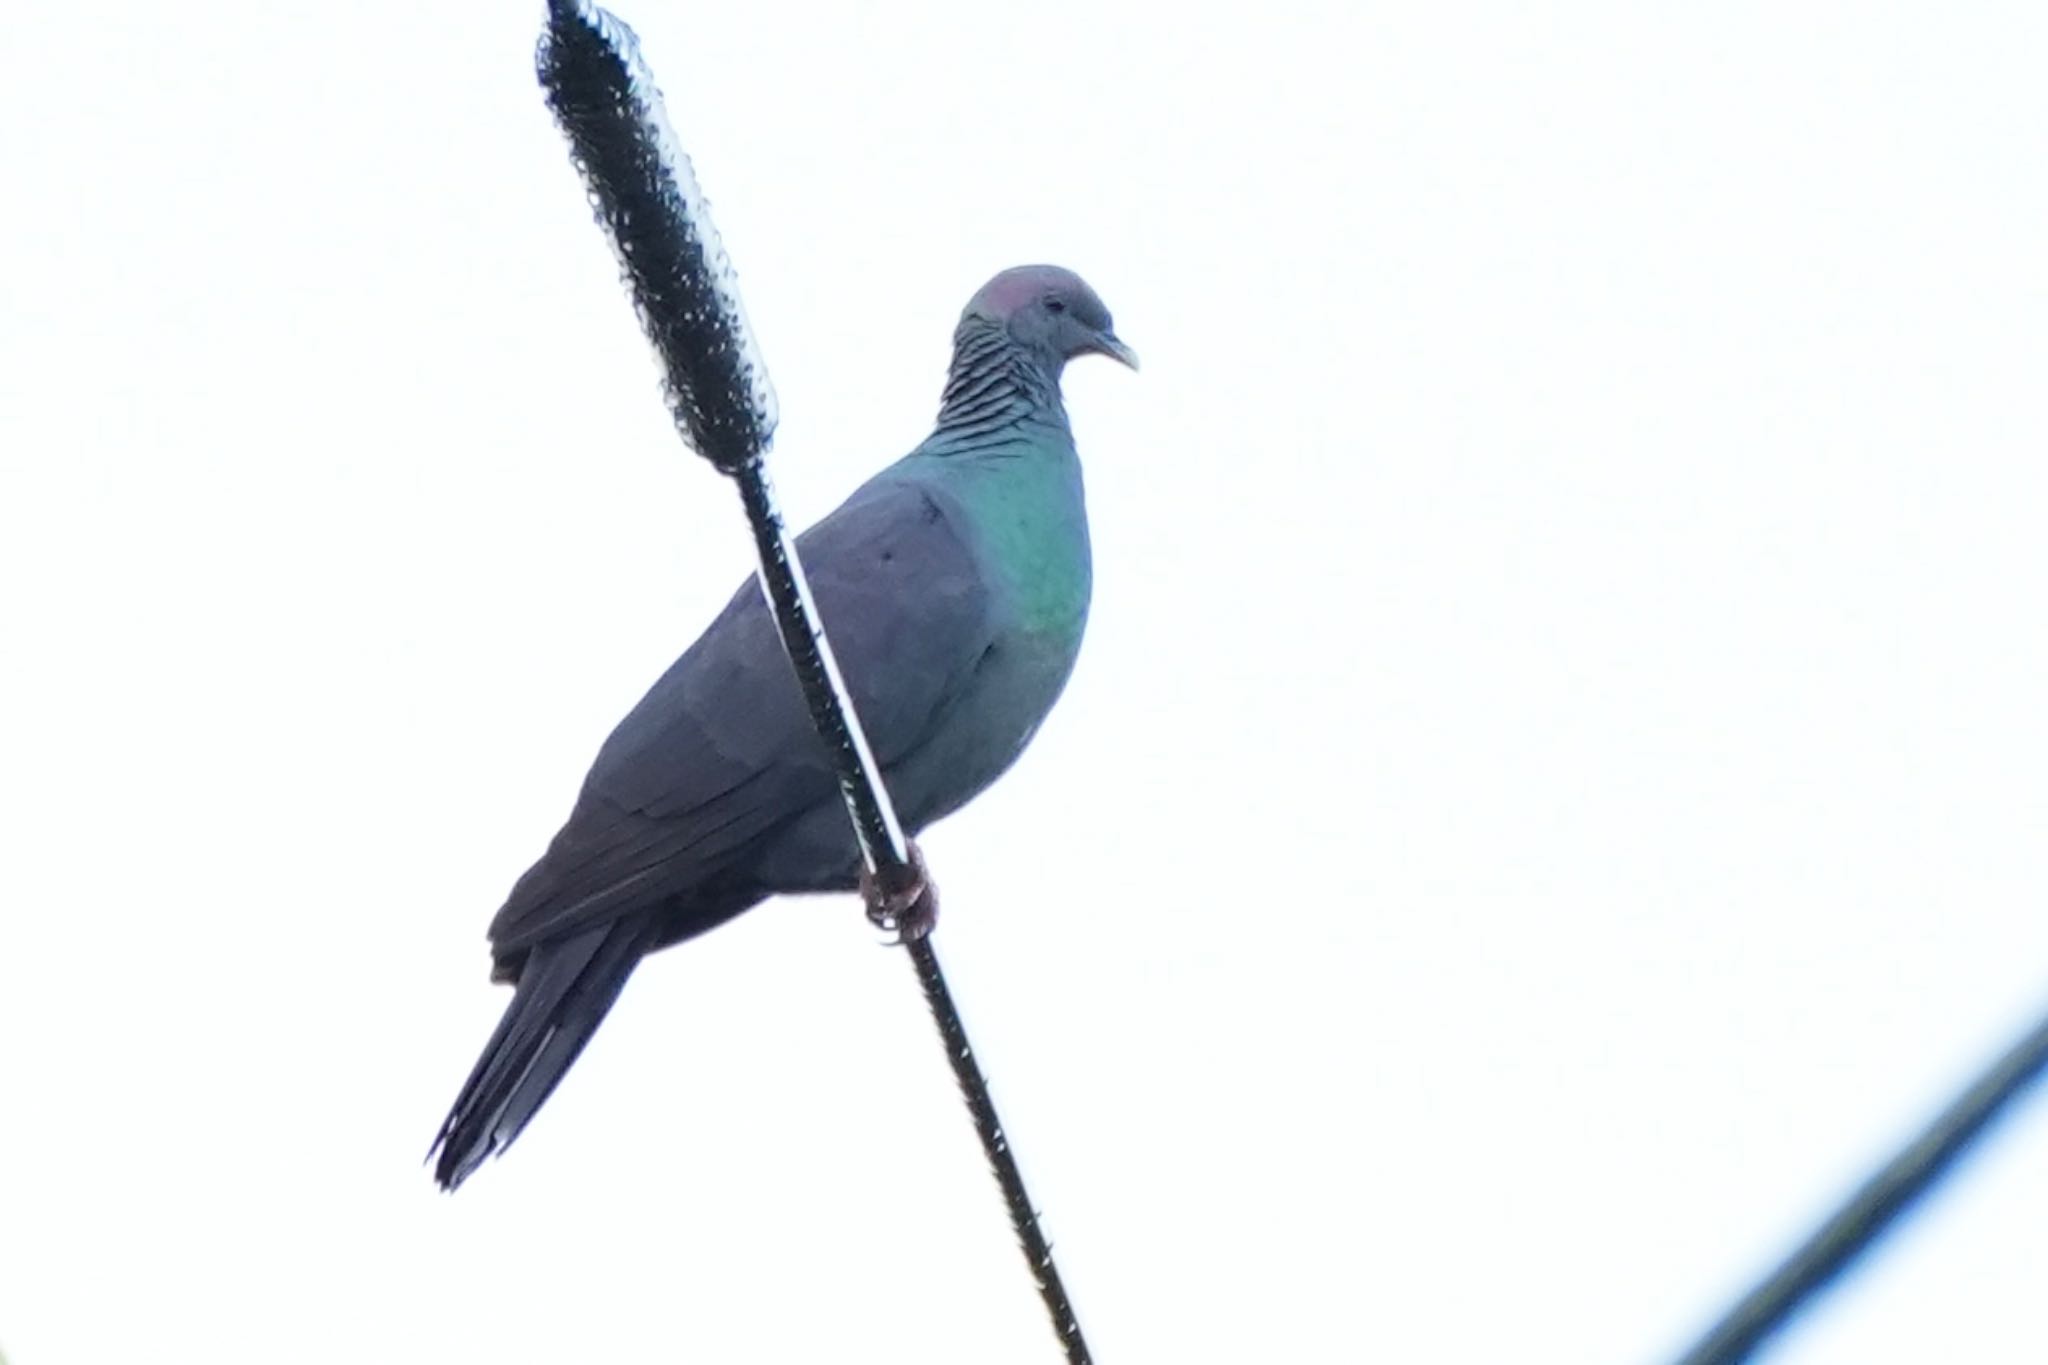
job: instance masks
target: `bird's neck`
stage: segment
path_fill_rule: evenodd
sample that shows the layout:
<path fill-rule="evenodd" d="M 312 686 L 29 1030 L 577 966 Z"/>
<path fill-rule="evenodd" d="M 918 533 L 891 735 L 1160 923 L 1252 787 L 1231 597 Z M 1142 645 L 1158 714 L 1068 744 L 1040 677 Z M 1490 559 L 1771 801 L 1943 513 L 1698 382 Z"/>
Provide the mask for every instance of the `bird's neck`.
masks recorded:
<path fill-rule="evenodd" d="M 967 318 L 956 331 L 954 352 L 935 429 L 927 447 L 935 452 L 969 451 L 1000 443 L 1031 426 L 1067 432 L 1067 421 L 1059 390 L 1059 365 L 1014 342 L 1000 325 L 980 318 Z"/>

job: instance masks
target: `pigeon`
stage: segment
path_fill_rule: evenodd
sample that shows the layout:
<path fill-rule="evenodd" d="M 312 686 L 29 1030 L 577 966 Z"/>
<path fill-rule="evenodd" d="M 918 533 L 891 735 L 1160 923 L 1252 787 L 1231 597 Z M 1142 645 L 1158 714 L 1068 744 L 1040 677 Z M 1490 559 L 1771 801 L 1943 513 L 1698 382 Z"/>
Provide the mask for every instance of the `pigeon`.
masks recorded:
<path fill-rule="evenodd" d="M 935 428 L 917 449 L 873 477 L 796 542 L 819 614 L 905 830 L 913 835 L 966 804 L 1016 762 L 1060 695 L 1075 664 L 1088 613 L 1093 576 L 1081 470 L 1059 387 L 1066 361 L 1093 353 L 1138 367 L 1099 296 L 1071 270 L 1029 265 L 999 272 L 962 310 Z M 868 884 L 826 747 L 817 735 L 764 598 L 751 578 L 606 739 L 559 834 L 515 886 L 489 927 L 494 979 L 515 992 L 428 1152 L 438 1185 L 450 1191 L 517 1138 L 578 1057 L 643 956 L 702 934 L 776 894 L 863 891 L 873 919 L 913 938 L 930 930 L 937 902 L 913 845 L 912 881 L 884 889 Z"/>

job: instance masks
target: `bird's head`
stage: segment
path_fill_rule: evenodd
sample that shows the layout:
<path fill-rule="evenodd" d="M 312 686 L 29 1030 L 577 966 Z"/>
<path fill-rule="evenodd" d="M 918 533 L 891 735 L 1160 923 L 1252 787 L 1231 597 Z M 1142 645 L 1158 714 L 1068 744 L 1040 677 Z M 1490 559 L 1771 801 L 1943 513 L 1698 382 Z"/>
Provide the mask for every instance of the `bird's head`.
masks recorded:
<path fill-rule="evenodd" d="M 1014 343 L 1046 356 L 1056 368 L 1066 361 L 1085 354 L 1103 354 L 1135 370 L 1139 363 L 1135 352 L 1114 334 L 1110 313 L 1092 288 L 1071 270 L 1047 265 L 1013 267 L 994 276 L 969 302 L 962 318 L 980 317 L 1003 327 Z"/>

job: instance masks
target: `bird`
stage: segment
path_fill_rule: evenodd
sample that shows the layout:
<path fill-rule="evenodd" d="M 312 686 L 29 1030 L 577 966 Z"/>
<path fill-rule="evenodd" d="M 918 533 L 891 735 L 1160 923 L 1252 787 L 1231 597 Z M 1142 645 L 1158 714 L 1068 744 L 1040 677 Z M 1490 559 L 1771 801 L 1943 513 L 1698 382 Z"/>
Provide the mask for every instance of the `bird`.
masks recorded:
<path fill-rule="evenodd" d="M 1092 563 L 1081 466 L 1061 394 L 1065 364 L 1095 354 L 1138 368 L 1098 294 L 1071 269 L 1033 264 L 996 273 L 961 311 L 935 425 L 921 445 L 865 482 L 796 541 L 818 612 L 905 831 L 913 836 L 968 803 L 1019 759 L 1066 686 L 1081 647 L 1092 591 Z M 911 938 L 930 932 L 937 900 L 912 842 L 912 881 L 883 890 L 868 882 L 825 744 L 816 733 L 764 598 L 751 577 L 604 741 L 561 830 L 512 890 L 488 928 L 493 982 L 512 984 L 514 993 L 428 1151 L 437 1184 L 449 1192 L 514 1142 L 573 1065 L 643 957 L 707 932 L 776 894 L 862 891 L 873 919 Z"/>

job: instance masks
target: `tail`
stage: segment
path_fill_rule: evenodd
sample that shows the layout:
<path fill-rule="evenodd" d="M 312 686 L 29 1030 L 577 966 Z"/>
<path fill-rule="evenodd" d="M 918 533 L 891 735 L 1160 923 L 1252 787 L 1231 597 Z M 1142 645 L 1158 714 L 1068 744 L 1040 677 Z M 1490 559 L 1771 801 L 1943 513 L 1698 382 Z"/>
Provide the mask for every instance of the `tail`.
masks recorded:
<path fill-rule="evenodd" d="M 603 1019 L 642 956 L 652 946 L 655 925 L 649 917 L 633 916 L 587 930 L 561 942 L 534 947 L 525 961 L 510 1004 L 465 1083 L 427 1156 L 435 1162 L 435 1178 L 443 1189 L 453 1191 L 489 1157 L 509 1147 L 560 1082 Z"/>

